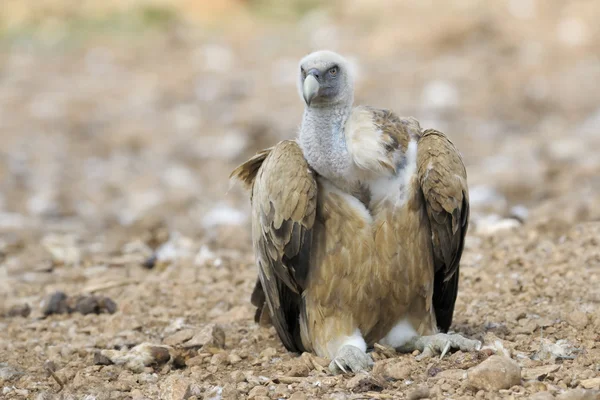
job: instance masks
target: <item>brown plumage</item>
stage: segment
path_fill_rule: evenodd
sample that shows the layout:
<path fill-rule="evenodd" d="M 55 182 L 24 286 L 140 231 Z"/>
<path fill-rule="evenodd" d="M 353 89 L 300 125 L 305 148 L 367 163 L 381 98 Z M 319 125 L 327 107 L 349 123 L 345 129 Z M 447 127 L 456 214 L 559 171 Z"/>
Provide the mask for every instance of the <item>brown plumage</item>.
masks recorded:
<path fill-rule="evenodd" d="M 458 286 L 459 264 L 468 224 L 469 207 L 466 172 L 460 155 L 446 135 L 434 130 L 422 131 L 415 118 L 398 118 L 393 112 L 367 107 L 357 107 L 348 112 L 340 132 L 348 150 L 349 167 L 336 175 L 320 158 L 323 154 L 335 161 L 335 154 L 313 150 L 314 137 L 284 141 L 269 149 L 264 150 L 231 173 L 251 188 L 253 242 L 259 275 L 251 300 L 257 308 L 256 320 L 273 324 L 286 348 L 293 351 L 309 351 L 333 359 L 332 368 L 359 370 L 367 365 L 363 355 L 366 349 L 378 341 L 399 348 L 415 336 L 425 336 L 447 331 L 451 324 Z M 305 90 L 303 94 L 308 104 L 314 101 L 315 95 Z M 309 123 L 305 121 L 302 128 L 316 130 Z"/>

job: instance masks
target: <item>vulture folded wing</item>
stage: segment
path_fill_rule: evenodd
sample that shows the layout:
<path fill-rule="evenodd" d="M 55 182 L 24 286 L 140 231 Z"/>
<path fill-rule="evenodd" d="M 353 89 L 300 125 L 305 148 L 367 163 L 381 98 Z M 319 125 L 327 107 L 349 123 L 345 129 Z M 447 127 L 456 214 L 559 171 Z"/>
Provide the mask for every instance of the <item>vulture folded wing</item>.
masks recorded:
<path fill-rule="evenodd" d="M 423 132 L 418 145 L 417 164 L 419 181 L 425 201 L 431 228 L 435 271 L 433 302 L 438 328 L 443 332 L 447 332 L 451 324 L 458 287 L 459 275 L 459 262 L 463 251 L 465 235 L 468 227 L 469 208 L 468 191 L 466 177 L 466 171 L 460 154 L 449 139 L 443 134 L 434 130 L 427 130 Z"/>
<path fill-rule="evenodd" d="M 252 224 L 253 244 L 259 269 L 260 285 L 256 285 L 252 298 L 253 303 L 259 308 L 256 318 L 262 320 L 261 313 L 264 314 L 263 305 L 265 301 L 269 309 L 272 322 L 286 348 L 292 351 L 304 351 L 300 337 L 299 318 L 302 300 L 301 296 L 308 270 L 312 232 L 315 217 L 317 196 L 317 185 L 312 171 L 309 167 L 298 144 L 294 141 L 284 141 L 255 157 L 236 169 L 232 175 L 249 180 L 252 188 Z"/>

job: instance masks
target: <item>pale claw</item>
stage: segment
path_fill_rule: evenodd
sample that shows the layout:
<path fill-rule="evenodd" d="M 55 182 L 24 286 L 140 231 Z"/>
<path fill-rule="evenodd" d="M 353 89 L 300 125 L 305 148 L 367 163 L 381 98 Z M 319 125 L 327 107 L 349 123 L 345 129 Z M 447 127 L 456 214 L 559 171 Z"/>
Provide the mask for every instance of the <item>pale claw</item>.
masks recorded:
<path fill-rule="evenodd" d="M 338 352 L 336 356 L 329 365 L 330 372 L 334 374 L 344 373 L 348 373 L 349 370 L 354 373 L 367 370 L 371 368 L 373 364 L 373 361 L 371 357 L 360 349 L 351 345 L 344 345 Z"/>
<path fill-rule="evenodd" d="M 332 360 L 334 361 L 337 366 L 343 373 L 347 373 L 347 371 L 337 359 Z"/>
<path fill-rule="evenodd" d="M 435 335 L 419 337 L 402 347 L 403 351 L 411 351 L 418 350 L 422 353 L 416 358 L 419 360 L 431 357 L 438 353 L 440 354 L 440 360 L 447 354 L 450 349 L 459 349 L 463 351 L 477 351 L 481 349 L 481 342 L 477 340 L 471 340 L 457 334 L 437 334 Z"/>
<path fill-rule="evenodd" d="M 443 359 L 443 358 L 450 349 L 451 347 L 451 343 L 452 342 L 448 341 L 445 346 L 440 355 L 440 360 Z"/>

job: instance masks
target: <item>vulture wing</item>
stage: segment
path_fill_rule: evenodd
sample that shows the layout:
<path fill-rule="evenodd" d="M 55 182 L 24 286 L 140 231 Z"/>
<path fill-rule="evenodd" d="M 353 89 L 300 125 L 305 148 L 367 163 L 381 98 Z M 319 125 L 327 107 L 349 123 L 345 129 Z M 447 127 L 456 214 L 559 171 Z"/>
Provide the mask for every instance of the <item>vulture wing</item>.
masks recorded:
<path fill-rule="evenodd" d="M 313 173 L 305 159 L 301 149 L 295 141 L 283 141 L 275 146 L 260 153 L 236 169 L 232 174 L 252 187 L 252 225 L 253 241 L 259 273 L 259 281 L 256 285 L 252 297 L 252 303 L 258 307 L 256 319 L 261 321 L 267 316 L 264 309 L 265 302 L 270 312 L 271 320 L 286 348 L 291 351 L 304 351 L 300 335 L 299 317 L 302 310 L 302 295 L 308 271 L 312 237 L 312 230 L 315 218 L 317 199 L 317 184 Z"/>
<path fill-rule="evenodd" d="M 418 143 L 417 159 L 418 177 L 425 202 L 431 228 L 435 272 L 433 302 L 438 328 L 443 332 L 447 332 L 451 324 L 458 287 L 459 277 L 459 262 L 463 251 L 465 235 L 468 227 L 469 205 L 466 171 L 460 154 L 451 142 L 443 133 L 433 130 L 425 130 Z"/>

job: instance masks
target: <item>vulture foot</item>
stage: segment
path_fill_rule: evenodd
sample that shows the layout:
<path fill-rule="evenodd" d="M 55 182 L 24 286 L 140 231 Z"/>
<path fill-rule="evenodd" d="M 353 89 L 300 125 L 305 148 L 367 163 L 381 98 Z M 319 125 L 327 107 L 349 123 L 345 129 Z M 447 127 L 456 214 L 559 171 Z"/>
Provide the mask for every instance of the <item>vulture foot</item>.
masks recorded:
<path fill-rule="evenodd" d="M 370 369 L 373 365 L 373 361 L 370 355 L 367 354 L 357 347 L 350 345 L 344 345 L 338 352 L 336 357 L 331 362 L 329 366 L 330 372 L 334 374 L 347 373 L 349 372 L 356 373 Z"/>
<path fill-rule="evenodd" d="M 415 350 L 419 350 L 422 353 L 416 357 L 419 360 L 431 357 L 439 353 L 441 360 L 450 349 L 459 349 L 463 351 L 477 351 L 481 349 L 482 344 L 480 341 L 468 339 L 458 334 L 445 334 L 442 333 L 429 336 L 416 337 L 412 340 L 400 348 L 399 350 L 403 352 L 411 352 Z"/>

